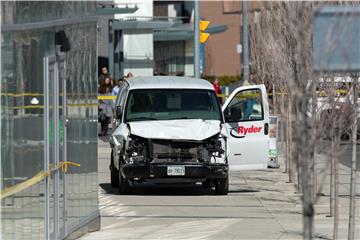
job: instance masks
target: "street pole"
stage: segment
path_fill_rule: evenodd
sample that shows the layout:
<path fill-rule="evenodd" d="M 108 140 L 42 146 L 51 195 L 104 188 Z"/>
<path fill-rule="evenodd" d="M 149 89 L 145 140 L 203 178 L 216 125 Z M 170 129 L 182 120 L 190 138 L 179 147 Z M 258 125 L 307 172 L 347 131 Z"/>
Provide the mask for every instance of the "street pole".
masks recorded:
<path fill-rule="evenodd" d="M 194 74 L 195 78 L 200 78 L 200 38 L 200 25 L 199 6 L 199 0 L 194 0 Z"/>
<path fill-rule="evenodd" d="M 114 32 L 112 27 L 113 21 L 114 20 L 109 20 L 108 27 L 109 31 L 108 40 L 108 69 L 110 76 L 114 76 L 114 40 L 115 40 L 114 36 Z"/>
<path fill-rule="evenodd" d="M 248 11 L 248 2 L 246 1 L 242 1 L 242 46 L 243 50 L 242 53 L 243 73 L 243 77 L 241 81 L 242 86 L 245 82 L 249 80 L 249 48 L 248 29 L 248 15 L 247 17 Z"/>

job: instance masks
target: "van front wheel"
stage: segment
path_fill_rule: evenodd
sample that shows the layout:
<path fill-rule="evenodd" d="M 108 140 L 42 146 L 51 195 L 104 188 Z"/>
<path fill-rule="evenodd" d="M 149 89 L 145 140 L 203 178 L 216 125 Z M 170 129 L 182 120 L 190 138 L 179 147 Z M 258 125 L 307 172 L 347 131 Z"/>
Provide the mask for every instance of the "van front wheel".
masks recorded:
<path fill-rule="evenodd" d="M 132 192 L 133 188 L 133 182 L 130 181 L 122 176 L 121 172 L 119 170 L 119 194 L 122 195 L 130 194 Z"/>
<path fill-rule="evenodd" d="M 111 160 L 110 167 L 111 177 L 110 181 L 111 179 L 111 184 L 112 188 L 118 188 L 119 186 L 119 172 L 114 165 L 113 153 L 111 153 Z"/>
<path fill-rule="evenodd" d="M 112 188 L 116 188 L 119 187 L 119 173 L 117 169 L 113 166 L 109 167 L 111 168 L 111 184 Z"/>

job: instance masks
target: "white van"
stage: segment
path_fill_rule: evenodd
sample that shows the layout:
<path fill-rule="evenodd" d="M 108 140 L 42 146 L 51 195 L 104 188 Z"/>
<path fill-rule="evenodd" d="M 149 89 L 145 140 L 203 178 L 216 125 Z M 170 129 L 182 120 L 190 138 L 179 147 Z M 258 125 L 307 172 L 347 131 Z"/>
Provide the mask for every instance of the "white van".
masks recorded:
<path fill-rule="evenodd" d="M 267 169 L 268 152 L 269 110 L 265 85 L 255 85 L 236 88 L 221 108 L 212 85 L 206 80 L 183 77 L 161 76 L 163 77 L 137 77 L 123 82 L 116 101 L 116 128 L 110 139 L 110 143 L 112 150 L 110 166 L 111 174 L 111 186 L 119 188 L 120 194 L 127 194 L 131 192 L 134 182 L 175 183 L 192 183 L 201 182 L 204 187 L 214 187 L 217 194 L 224 195 L 228 193 L 229 169 L 238 170 Z"/>

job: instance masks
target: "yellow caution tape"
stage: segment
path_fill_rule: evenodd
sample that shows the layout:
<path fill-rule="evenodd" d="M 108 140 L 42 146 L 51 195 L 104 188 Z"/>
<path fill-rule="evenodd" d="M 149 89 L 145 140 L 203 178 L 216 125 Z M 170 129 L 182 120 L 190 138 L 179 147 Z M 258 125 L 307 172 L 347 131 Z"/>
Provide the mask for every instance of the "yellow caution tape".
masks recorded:
<path fill-rule="evenodd" d="M 242 94 L 241 96 L 237 96 L 237 98 L 244 98 L 255 97 L 259 97 L 260 95 L 261 94 L 252 93 L 254 94 L 248 93 L 250 94 Z M 225 98 L 229 97 L 231 95 L 221 94 L 217 94 L 218 97 Z M 276 93 L 276 95 L 287 95 L 287 93 Z M 268 93 L 268 96 L 272 96 L 273 95 L 272 93 Z"/>
<path fill-rule="evenodd" d="M 99 99 L 97 100 L 116 100 L 116 96 L 101 95 L 100 94 L 97 98 Z"/>
<path fill-rule="evenodd" d="M 23 93 L 19 94 L 7 93 L 1 93 L 0 95 L 3 96 L 10 96 L 14 97 L 27 96 L 43 96 L 43 94 L 37 93 Z M 30 105 L 26 106 L 19 106 L 11 107 L 14 109 L 31 109 L 44 108 L 44 106 L 40 105 Z M 99 100 L 116 100 L 117 96 L 105 95 L 98 95 L 97 98 Z M 95 104 L 70 104 L 67 106 L 72 107 L 93 107 L 97 105 Z M 346 90 L 335 90 L 336 94 L 346 94 L 349 92 Z M 225 98 L 229 97 L 231 95 L 223 94 L 217 94 L 218 97 Z M 319 96 L 327 96 L 325 91 L 320 91 L 318 92 Z M 278 93 L 275 94 L 279 96 L 285 95 L 288 95 L 288 93 L 282 92 Z M 268 93 L 268 96 L 273 96 L 273 93 Z M 95 95 L 93 94 L 87 94 L 90 95 Z M 76 94 L 79 95 L 81 94 Z"/>
<path fill-rule="evenodd" d="M 68 104 L 65 106 L 70 107 L 98 107 L 98 104 Z"/>
<path fill-rule="evenodd" d="M 44 96 L 44 94 L 40 93 L 0 93 L 0 96 L 16 97 L 31 96 Z"/>
<path fill-rule="evenodd" d="M 45 107 L 42 105 L 28 105 L 24 106 L 16 106 L 10 107 L 8 108 L 15 109 L 42 109 Z"/>
<path fill-rule="evenodd" d="M 78 166 L 79 168 L 80 164 L 73 162 L 68 161 L 66 162 L 61 161 L 61 162 L 54 166 L 50 166 L 48 170 L 46 171 L 41 171 L 31 178 L 25 181 L 7 188 L 1 190 L 0 195 L 0 199 L 2 199 L 15 194 L 24 190 L 36 184 L 44 179 L 49 176 L 50 176 L 51 172 L 53 172 L 59 169 L 60 169 L 65 173 L 66 173 L 68 169 L 68 165 Z"/>
<path fill-rule="evenodd" d="M 74 162 L 66 161 L 68 162 L 63 162 L 62 169 L 62 171 L 66 173 L 68 170 L 68 165 L 70 165 L 80 167 L 80 164 Z"/>

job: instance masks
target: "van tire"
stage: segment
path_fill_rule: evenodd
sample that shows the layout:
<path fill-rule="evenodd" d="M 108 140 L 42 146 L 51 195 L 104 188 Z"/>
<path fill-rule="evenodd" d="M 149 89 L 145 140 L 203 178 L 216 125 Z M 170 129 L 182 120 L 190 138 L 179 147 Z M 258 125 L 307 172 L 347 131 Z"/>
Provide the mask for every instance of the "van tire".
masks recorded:
<path fill-rule="evenodd" d="M 119 194 L 122 195 L 126 195 L 131 193 L 133 189 L 133 182 L 131 182 L 127 179 L 123 177 L 120 171 L 118 172 L 119 178 Z"/>
<path fill-rule="evenodd" d="M 215 191 L 217 195 L 227 195 L 228 193 L 229 182 L 229 178 L 228 176 L 225 178 L 221 178 L 216 180 L 215 185 Z"/>
<path fill-rule="evenodd" d="M 112 188 L 118 188 L 119 186 L 119 172 L 114 165 L 113 156 L 112 152 L 111 154 L 111 163 L 110 167 L 111 175 L 111 184 Z"/>
<path fill-rule="evenodd" d="M 203 183 L 202 181 L 202 186 L 205 188 L 213 188 L 215 185 L 213 180 L 211 179 L 206 179 Z"/>
<path fill-rule="evenodd" d="M 112 188 L 118 188 L 119 186 L 119 173 L 117 169 L 113 166 L 111 166 L 111 184 Z"/>

